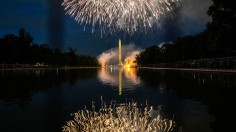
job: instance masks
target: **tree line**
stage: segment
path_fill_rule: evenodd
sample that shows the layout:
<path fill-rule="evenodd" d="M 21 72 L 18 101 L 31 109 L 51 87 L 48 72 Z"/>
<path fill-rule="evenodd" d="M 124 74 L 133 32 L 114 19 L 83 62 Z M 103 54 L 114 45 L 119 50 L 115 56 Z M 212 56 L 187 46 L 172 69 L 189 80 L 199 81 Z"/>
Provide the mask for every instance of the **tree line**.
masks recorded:
<path fill-rule="evenodd" d="M 182 37 L 176 39 L 174 43 L 166 43 L 161 46 L 154 45 L 147 48 L 139 54 L 136 58 L 137 64 L 143 66 L 149 64 L 154 64 L 171 62 L 202 59 L 212 58 L 229 57 L 236 56 L 236 45 L 235 41 L 236 27 L 236 5 L 234 4 L 234 0 L 213 0 L 213 5 L 209 7 L 207 14 L 212 17 L 212 21 L 207 23 L 206 28 L 204 31 L 195 35 L 191 35 Z"/>
<path fill-rule="evenodd" d="M 94 57 L 86 55 L 81 55 L 77 54 L 76 49 L 70 48 L 67 49 L 69 50 L 63 51 L 58 48 L 52 49 L 54 48 L 50 48 L 47 44 L 37 44 L 33 42 L 33 38 L 30 34 L 30 33 L 25 31 L 25 29 L 21 28 L 23 29 L 19 29 L 18 36 L 14 34 L 8 34 L 6 35 L 2 38 L 0 38 L 0 64 L 33 64 L 40 63 L 45 65 L 60 66 L 98 66 L 98 62 L 96 57 Z"/>

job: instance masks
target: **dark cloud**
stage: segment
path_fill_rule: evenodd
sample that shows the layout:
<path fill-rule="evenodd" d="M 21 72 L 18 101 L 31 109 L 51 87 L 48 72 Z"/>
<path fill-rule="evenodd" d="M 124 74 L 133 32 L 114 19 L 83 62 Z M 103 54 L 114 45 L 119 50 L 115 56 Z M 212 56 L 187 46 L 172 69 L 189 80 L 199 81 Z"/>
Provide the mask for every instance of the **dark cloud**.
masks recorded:
<path fill-rule="evenodd" d="M 207 14 L 207 11 L 212 2 L 211 0 L 182 0 L 179 7 L 175 9 L 173 13 L 172 12 L 172 17 L 162 21 L 162 28 L 160 31 L 159 37 L 162 41 L 166 42 L 173 41 L 177 38 L 186 35 L 193 35 L 202 31 L 205 29 L 206 25 L 211 19 Z"/>
<path fill-rule="evenodd" d="M 181 6 L 178 13 L 179 13 L 178 25 L 182 31 L 182 35 L 195 34 L 202 31 L 205 27 L 207 23 L 207 22 L 211 21 L 211 19 L 207 14 L 208 9 L 213 2 L 211 1 L 213 0 L 182 0 Z"/>

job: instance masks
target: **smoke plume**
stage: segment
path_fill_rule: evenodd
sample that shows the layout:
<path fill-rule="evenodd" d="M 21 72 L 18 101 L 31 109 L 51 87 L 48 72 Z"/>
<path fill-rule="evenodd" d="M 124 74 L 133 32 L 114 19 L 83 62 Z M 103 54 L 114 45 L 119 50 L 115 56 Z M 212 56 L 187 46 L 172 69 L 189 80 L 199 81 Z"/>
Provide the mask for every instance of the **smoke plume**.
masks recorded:
<path fill-rule="evenodd" d="M 113 65 L 117 65 L 118 63 L 118 47 L 116 47 L 111 49 L 110 49 L 104 52 L 98 56 L 98 60 L 101 66 L 103 67 Z M 135 60 L 136 55 L 142 50 L 133 44 L 129 44 L 127 45 L 122 45 L 122 61 L 124 65 L 128 63 L 131 65 L 132 65 L 134 60 Z"/>
<path fill-rule="evenodd" d="M 179 14 L 179 19 L 177 20 L 179 28 L 182 30 L 182 35 L 194 34 L 203 31 L 203 29 L 205 29 L 207 22 L 211 21 L 211 17 L 207 15 L 208 8 L 213 4 L 212 0 L 182 0 L 181 6 L 178 12 Z"/>

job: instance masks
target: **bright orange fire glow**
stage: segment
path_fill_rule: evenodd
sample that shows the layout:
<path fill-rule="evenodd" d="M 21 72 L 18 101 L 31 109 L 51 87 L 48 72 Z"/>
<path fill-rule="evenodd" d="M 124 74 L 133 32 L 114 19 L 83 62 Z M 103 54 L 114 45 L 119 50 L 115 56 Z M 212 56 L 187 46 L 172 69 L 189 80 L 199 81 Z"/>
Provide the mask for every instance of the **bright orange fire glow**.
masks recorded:
<path fill-rule="evenodd" d="M 126 61 L 124 67 L 129 68 L 135 67 L 136 65 L 137 64 L 133 62 L 135 61 Z"/>
<path fill-rule="evenodd" d="M 104 65 L 106 64 L 102 63 L 101 66 L 103 68 L 106 66 Z"/>
<path fill-rule="evenodd" d="M 132 52 L 129 56 L 125 58 L 125 62 L 124 65 L 125 63 L 124 67 L 136 67 L 137 65 L 135 62 L 136 55 L 139 54 L 139 51 L 136 51 Z"/>

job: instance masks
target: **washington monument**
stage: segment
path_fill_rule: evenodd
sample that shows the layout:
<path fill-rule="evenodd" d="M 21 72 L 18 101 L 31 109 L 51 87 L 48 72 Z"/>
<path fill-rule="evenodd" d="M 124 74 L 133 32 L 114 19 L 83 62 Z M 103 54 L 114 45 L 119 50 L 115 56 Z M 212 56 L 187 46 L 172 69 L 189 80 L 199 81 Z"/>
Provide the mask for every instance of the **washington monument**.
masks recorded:
<path fill-rule="evenodd" d="M 119 62 L 118 63 L 120 68 L 123 64 L 122 63 L 122 54 L 121 43 L 121 39 L 119 39 L 119 44 L 118 48 L 119 46 L 118 53 L 118 60 Z"/>

